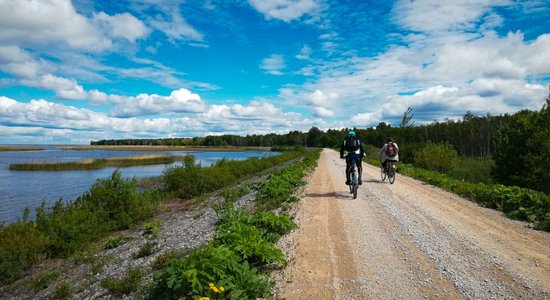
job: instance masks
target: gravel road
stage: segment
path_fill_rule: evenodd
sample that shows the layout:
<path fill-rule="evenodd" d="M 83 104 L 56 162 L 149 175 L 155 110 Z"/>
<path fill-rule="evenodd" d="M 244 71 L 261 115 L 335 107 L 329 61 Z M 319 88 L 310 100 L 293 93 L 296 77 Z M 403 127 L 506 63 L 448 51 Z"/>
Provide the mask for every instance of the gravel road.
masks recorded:
<path fill-rule="evenodd" d="M 325 149 L 321 155 L 317 169 L 313 172 L 303 193 L 303 200 L 295 215 L 300 228 L 282 240 L 290 265 L 277 276 L 276 296 L 281 299 L 550 299 L 550 234 L 529 229 L 524 223 L 507 219 L 499 212 L 484 208 L 457 196 L 398 174 L 395 183 L 381 182 L 379 168 L 364 164 L 363 184 L 356 199 L 352 199 L 345 184 L 345 161 L 339 159 L 337 152 Z"/>

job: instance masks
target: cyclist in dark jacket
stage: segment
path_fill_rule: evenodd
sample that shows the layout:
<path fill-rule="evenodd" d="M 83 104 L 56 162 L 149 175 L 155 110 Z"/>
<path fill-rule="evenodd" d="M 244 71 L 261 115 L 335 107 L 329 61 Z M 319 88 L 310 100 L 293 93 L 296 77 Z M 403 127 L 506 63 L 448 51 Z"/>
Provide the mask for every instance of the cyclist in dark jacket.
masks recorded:
<path fill-rule="evenodd" d="M 350 172 L 353 160 L 357 161 L 356 165 L 358 169 L 358 184 L 361 185 L 362 183 L 362 158 L 365 154 L 364 148 L 360 140 L 356 136 L 355 131 L 349 131 L 347 136 L 342 142 L 340 150 L 340 158 L 346 158 L 346 186 L 351 184 L 349 171 Z"/>

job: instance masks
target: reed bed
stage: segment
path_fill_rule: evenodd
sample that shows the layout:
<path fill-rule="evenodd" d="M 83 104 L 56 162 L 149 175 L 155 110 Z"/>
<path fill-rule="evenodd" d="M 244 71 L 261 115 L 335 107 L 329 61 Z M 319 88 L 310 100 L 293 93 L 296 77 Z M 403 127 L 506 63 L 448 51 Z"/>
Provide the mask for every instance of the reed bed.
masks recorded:
<path fill-rule="evenodd" d="M 35 162 L 29 163 L 11 164 L 9 167 L 10 170 L 19 171 L 57 171 L 80 170 L 92 170 L 110 167 L 126 167 L 142 165 L 167 164 L 172 163 L 179 160 L 183 160 L 184 156 L 158 155 L 140 155 L 125 157 L 116 157 L 101 159 L 90 159 L 74 162 Z"/>
<path fill-rule="evenodd" d="M 4 152 L 19 151 L 39 151 L 44 150 L 44 148 L 36 147 L 27 147 L 9 146 L 0 146 L 0 152 Z"/>

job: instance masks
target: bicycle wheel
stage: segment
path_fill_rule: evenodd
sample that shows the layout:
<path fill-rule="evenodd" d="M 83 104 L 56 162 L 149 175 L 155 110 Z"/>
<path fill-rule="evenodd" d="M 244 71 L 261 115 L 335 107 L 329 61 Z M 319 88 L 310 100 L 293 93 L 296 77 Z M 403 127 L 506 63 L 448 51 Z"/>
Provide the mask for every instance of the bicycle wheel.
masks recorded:
<path fill-rule="evenodd" d="M 350 176 L 350 180 L 351 182 L 349 186 L 350 192 L 351 193 L 355 192 L 354 191 L 354 187 L 356 183 L 356 176 L 355 169 L 352 169 Z"/>
<path fill-rule="evenodd" d="M 356 181 L 353 186 L 353 199 L 356 199 L 357 197 L 358 188 L 358 184 L 357 181 Z"/>
<path fill-rule="evenodd" d="M 395 164 L 392 163 L 388 171 L 388 179 L 391 185 L 392 184 L 393 184 L 395 180 L 396 175 L 395 172 Z"/>
<path fill-rule="evenodd" d="M 385 181 L 385 180 L 387 176 L 386 172 L 384 172 L 384 168 L 381 168 L 381 180 L 384 181 Z"/>

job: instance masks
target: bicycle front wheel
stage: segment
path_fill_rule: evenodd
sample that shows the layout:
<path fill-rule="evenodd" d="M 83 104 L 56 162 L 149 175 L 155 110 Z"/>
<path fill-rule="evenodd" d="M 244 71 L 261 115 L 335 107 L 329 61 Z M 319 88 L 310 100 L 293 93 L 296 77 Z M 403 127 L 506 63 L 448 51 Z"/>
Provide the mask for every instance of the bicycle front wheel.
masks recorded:
<path fill-rule="evenodd" d="M 381 168 L 381 180 L 384 181 L 385 181 L 387 175 L 385 171 L 384 173 L 384 168 Z"/>
<path fill-rule="evenodd" d="M 392 184 L 393 184 L 395 180 L 396 174 L 395 170 L 395 166 L 396 165 L 392 164 L 389 169 L 388 175 L 388 179 L 391 185 Z"/>

